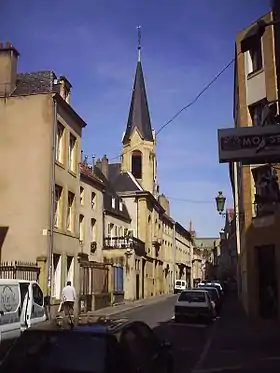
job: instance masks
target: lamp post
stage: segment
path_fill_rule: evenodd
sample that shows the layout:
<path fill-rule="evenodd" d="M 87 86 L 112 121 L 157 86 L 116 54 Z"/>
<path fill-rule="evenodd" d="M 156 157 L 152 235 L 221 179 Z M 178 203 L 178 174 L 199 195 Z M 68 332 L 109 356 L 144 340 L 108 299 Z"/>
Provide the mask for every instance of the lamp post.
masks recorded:
<path fill-rule="evenodd" d="M 215 198 L 217 210 L 220 215 L 225 216 L 226 214 L 225 215 L 224 210 L 226 199 L 226 197 L 224 197 L 222 191 L 219 191 L 217 196 Z"/>

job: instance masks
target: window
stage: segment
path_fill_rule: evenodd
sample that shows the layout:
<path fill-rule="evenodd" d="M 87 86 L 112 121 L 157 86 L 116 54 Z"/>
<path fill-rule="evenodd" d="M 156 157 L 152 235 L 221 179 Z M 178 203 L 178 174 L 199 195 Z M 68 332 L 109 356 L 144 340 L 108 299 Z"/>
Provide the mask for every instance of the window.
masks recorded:
<path fill-rule="evenodd" d="M 69 163 L 68 165 L 70 170 L 74 172 L 76 172 L 76 163 L 75 165 L 76 159 L 75 153 L 76 147 L 76 137 L 72 134 L 70 132 L 69 147 Z"/>
<path fill-rule="evenodd" d="M 83 242 L 84 240 L 85 229 L 84 224 L 84 215 L 80 215 L 79 218 L 79 238 L 80 242 Z"/>
<path fill-rule="evenodd" d="M 67 256 L 67 261 L 66 265 L 67 265 L 66 271 L 67 277 L 67 281 L 71 281 L 72 285 L 73 284 L 74 276 L 74 257 L 72 256 Z"/>
<path fill-rule="evenodd" d="M 206 302 L 206 293 L 202 292 L 195 291 L 191 292 L 192 291 L 189 291 L 181 293 L 178 299 L 178 301 L 184 301 L 191 302 L 202 303 Z"/>
<path fill-rule="evenodd" d="M 111 201 L 112 205 L 112 208 L 115 209 L 115 206 L 116 202 L 115 204 L 116 201 L 114 197 L 113 196 Z"/>
<path fill-rule="evenodd" d="M 33 284 L 32 287 L 33 297 L 34 301 L 37 305 L 42 306 L 44 305 L 44 298 L 43 293 L 39 286 L 37 284 Z"/>
<path fill-rule="evenodd" d="M 70 192 L 68 192 L 68 197 L 67 214 L 67 230 L 71 232 L 73 231 L 74 227 L 74 201 L 75 197 L 74 193 Z"/>
<path fill-rule="evenodd" d="M 57 254 L 53 254 L 53 277 L 52 296 L 57 299 L 60 299 L 61 287 L 61 255 Z"/>
<path fill-rule="evenodd" d="M 58 228 L 59 227 L 61 226 L 61 203 L 62 191 L 62 187 L 57 185 L 55 185 L 55 198 L 54 215 L 54 226 Z"/>
<path fill-rule="evenodd" d="M 131 171 L 133 175 L 136 179 L 142 179 L 142 154 L 140 151 L 136 150 L 132 152 L 132 161 L 131 159 L 132 165 L 132 171 Z"/>
<path fill-rule="evenodd" d="M 91 220 L 91 242 L 96 242 L 96 221 L 93 217 Z"/>
<path fill-rule="evenodd" d="M 261 39 L 259 39 L 253 44 L 251 50 L 250 49 L 247 53 L 248 59 L 248 74 L 250 74 L 262 69 L 263 65 L 262 50 L 262 44 Z"/>
<path fill-rule="evenodd" d="M 108 224 L 107 229 L 107 233 L 110 238 L 111 234 L 113 228 L 113 224 L 109 223 Z"/>
<path fill-rule="evenodd" d="M 63 150 L 64 130 L 65 130 L 63 125 L 59 122 L 57 124 L 56 142 L 56 161 L 63 163 Z"/>
<path fill-rule="evenodd" d="M 113 267 L 114 283 L 114 292 L 123 292 L 123 267 L 119 266 L 115 266 Z"/>
<path fill-rule="evenodd" d="M 119 227 L 115 226 L 114 233 L 114 237 L 118 237 L 118 228 Z"/>
<path fill-rule="evenodd" d="M 254 126 L 261 126 L 262 124 L 262 122 L 263 110 L 266 104 L 266 99 L 248 107 L 251 118 L 253 127 Z"/>
<path fill-rule="evenodd" d="M 119 210 L 122 211 L 123 211 L 123 203 L 120 199 L 119 204 Z"/>
<path fill-rule="evenodd" d="M 83 205 L 84 205 L 84 193 L 85 195 L 84 188 L 82 187 L 80 187 L 80 204 Z"/>
<path fill-rule="evenodd" d="M 119 227 L 118 234 L 119 237 L 123 237 L 123 227 Z"/>
<path fill-rule="evenodd" d="M 93 192 L 91 194 L 91 205 L 92 209 L 94 209 L 96 204 L 96 194 L 97 193 Z"/>

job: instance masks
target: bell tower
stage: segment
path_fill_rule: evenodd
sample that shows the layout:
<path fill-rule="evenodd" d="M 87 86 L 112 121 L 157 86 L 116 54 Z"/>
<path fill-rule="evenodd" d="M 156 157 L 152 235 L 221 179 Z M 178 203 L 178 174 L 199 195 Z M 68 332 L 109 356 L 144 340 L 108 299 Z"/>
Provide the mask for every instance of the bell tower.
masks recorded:
<path fill-rule="evenodd" d="M 152 130 L 147 97 L 144 77 L 141 60 L 141 33 L 140 26 L 138 26 L 138 58 L 129 113 L 126 129 L 122 141 L 123 146 L 121 160 L 121 167 L 122 171 L 128 171 L 136 178 L 144 190 L 148 191 L 155 196 L 157 195 L 157 179 L 156 144 L 155 130 Z"/>

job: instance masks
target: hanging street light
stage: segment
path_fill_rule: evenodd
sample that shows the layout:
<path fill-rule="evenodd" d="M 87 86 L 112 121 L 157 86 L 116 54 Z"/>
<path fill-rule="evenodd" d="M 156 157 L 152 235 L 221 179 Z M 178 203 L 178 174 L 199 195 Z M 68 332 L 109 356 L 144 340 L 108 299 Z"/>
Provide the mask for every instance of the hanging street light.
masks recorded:
<path fill-rule="evenodd" d="M 217 210 L 220 215 L 225 215 L 224 210 L 226 199 L 226 197 L 224 197 L 222 191 L 219 191 L 217 196 L 215 197 Z"/>

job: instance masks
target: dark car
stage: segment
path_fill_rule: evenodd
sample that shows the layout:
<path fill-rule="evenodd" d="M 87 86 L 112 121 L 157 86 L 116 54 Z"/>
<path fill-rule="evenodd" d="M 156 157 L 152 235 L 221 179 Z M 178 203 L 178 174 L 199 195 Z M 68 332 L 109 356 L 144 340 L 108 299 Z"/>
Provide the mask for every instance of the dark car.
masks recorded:
<path fill-rule="evenodd" d="M 173 358 L 170 351 L 169 343 L 160 341 L 149 326 L 139 321 L 130 321 L 126 319 L 90 318 L 79 320 L 72 324 L 64 320 L 57 322 L 46 322 L 26 330 L 16 342 L 4 359 L 0 367 L 0 372 L 18 373 L 25 372 L 48 373 L 115 373 L 119 372 L 128 373 L 133 372 L 154 373 L 173 373 Z"/>
<path fill-rule="evenodd" d="M 210 295 L 212 300 L 214 301 L 215 305 L 215 309 L 218 315 L 220 313 L 222 304 L 221 300 L 221 296 L 217 288 L 218 287 L 207 285 L 203 285 L 199 287 L 199 289 L 203 289 L 208 291 Z"/>

